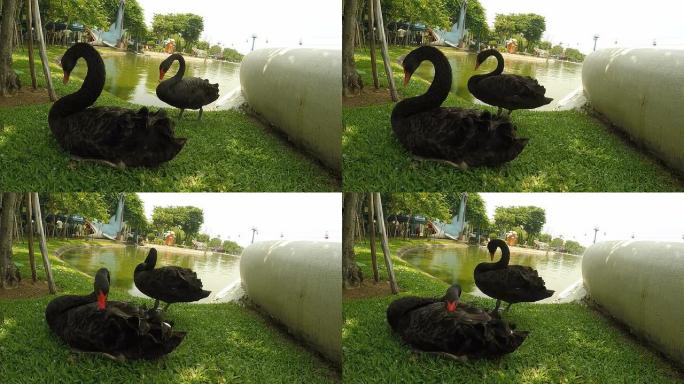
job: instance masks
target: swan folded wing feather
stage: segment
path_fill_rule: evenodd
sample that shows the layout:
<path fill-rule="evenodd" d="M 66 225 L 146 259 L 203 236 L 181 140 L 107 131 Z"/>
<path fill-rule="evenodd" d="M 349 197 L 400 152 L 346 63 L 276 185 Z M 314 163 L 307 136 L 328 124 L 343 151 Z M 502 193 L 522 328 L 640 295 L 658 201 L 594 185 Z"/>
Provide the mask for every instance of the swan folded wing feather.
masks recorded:
<path fill-rule="evenodd" d="M 506 321 L 488 317 L 477 321 L 470 315 L 461 310 L 451 313 L 445 311 L 443 303 L 439 302 L 417 308 L 411 312 L 409 324 L 401 336 L 406 342 L 422 350 L 430 352 L 446 352 L 458 356 L 465 355 L 472 358 L 478 358 L 501 355 L 512 352 L 520 345 L 526 336 L 519 332 L 514 332 Z"/>

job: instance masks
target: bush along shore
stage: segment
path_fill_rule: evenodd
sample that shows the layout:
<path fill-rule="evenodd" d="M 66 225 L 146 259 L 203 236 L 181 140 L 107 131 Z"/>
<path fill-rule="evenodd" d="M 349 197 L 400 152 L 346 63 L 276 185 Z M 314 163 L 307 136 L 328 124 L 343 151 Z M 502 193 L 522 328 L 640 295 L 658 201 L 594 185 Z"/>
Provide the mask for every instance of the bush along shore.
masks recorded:
<path fill-rule="evenodd" d="M 14 257 L 24 278 L 21 289 L 0 291 L 0 376 L 5 384 L 44 382 L 153 383 L 327 383 L 340 381 L 339 373 L 316 354 L 306 349 L 255 311 L 236 303 L 202 304 L 173 304 L 166 316 L 178 330 L 187 331 L 187 335 L 179 347 L 167 356 L 155 361 L 130 361 L 119 363 L 97 355 L 71 352 L 49 329 L 45 321 L 44 312 L 46 305 L 54 296 L 48 295 L 39 252 L 37 261 L 40 283 L 31 284 L 27 246 L 20 243 L 14 247 Z M 78 271 L 56 257 L 50 257 L 58 294 L 85 294 L 93 291 L 93 278 Z M 132 297 L 124 289 L 112 288 L 109 295 L 110 300 L 126 301 L 152 306 L 152 300 Z M 47 243 L 50 254 L 61 247 L 81 245 L 85 242 L 52 240 Z M 87 242 L 98 246 L 112 244 L 104 242 Z"/>
<path fill-rule="evenodd" d="M 482 167 L 461 171 L 442 163 L 427 161 L 416 161 L 401 145 L 392 132 L 390 118 L 394 104 L 387 95 L 387 89 L 376 93 L 372 89 L 370 56 L 368 50 L 358 49 L 355 56 L 357 68 L 366 87 L 362 96 L 349 98 L 343 112 L 345 130 L 343 136 L 344 190 L 367 191 L 404 191 L 453 189 L 457 190 L 480 191 L 674 191 L 684 190 L 684 181 L 653 158 L 636 149 L 634 145 L 612 132 L 596 119 L 580 111 L 515 111 L 511 116 L 518 129 L 518 135 L 530 139 L 525 149 L 515 160 L 499 167 Z M 412 48 L 391 47 L 390 54 L 395 81 L 401 98 L 420 95 L 426 91 L 432 79 L 422 79 L 415 74 L 408 86 L 402 87 L 403 69 L 398 63 L 399 58 L 410 52 Z M 442 106 L 488 109 L 495 112 L 494 108 L 474 104 L 455 96 L 452 92 Z M 387 88 L 387 82 L 381 57 L 377 66 L 381 88 Z"/>
<path fill-rule="evenodd" d="M 345 383 L 427 383 L 444 382 L 489 383 L 678 383 L 684 376 L 656 352 L 646 348 L 591 308 L 579 303 L 557 304 L 515 304 L 504 317 L 517 325 L 517 329 L 530 331 L 529 336 L 518 350 L 497 360 L 481 360 L 462 363 L 430 355 L 414 352 L 391 332 L 385 316 L 386 307 L 398 297 L 409 295 L 436 297 L 442 296 L 449 285 L 419 270 L 397 257 L 393 257 L 395 274 L 401 291 L 399 296 L 391 295 L 388 290 L 381 250 L 379 254 L 381 281 L 377 286 L 372 282 L 372 276 L 369 244 L 361 242 L 356 244 L 355 251 L 365 279 L 364 287 L 345 291 L 343 339 L 344 366 L 343 375 Z M 425 245 L 425 241 L 405 240 L 392 240 L 389 245 L 393 255 L 401 248 Z M 460 300 L 491 309 L 496 302 L 492 299 L 475 297 L 464 293 Z"/>
<path fill-rule="evenodd" d="M 279 135 L 249 116 L 237 110 L 205 111 L 201 121 L 196 121 L 196 113 L 191 113 L 178 122 L 176 109 L 169 106 L 166 110 L 176 123 L 176 136 L 189 138 L 182 151 L 172 160 L 155 169 L 135 168 L 120 170 L 89 162 L 72 162 L 69 154 L 62 150 L 50 132 L 47 117 L 51 105 L 44 89 L 32 93 L 27 52 L 21 50 L 13 55 L 14 67 L 25 87 L 19 97 L 38 99 L 36 104 L 4 107 L 0 99 L 0 185 L 7 185 L 19 190 L 71 191 L 75 190 L 120 191 L 124 190 L 149 191 L 331 191 L 339 190 L 339 181 L 315 160 L 301 153 Z M 64 53 L 64 48 L 51 47 L 48 52 L 53 83 L 59 98 L 75 91 L 81 86 L 81 80 L 73 76 L 67 85 L 62 85 L 62 70 L 57 64 L 58 57 Z M 126 102 L 104 90 L 95 105 L 110 105 L 138 109 L 142 106 Z M 36 71 L 39 87 L 45 88 L 45 80 L 37 54 Z"/>

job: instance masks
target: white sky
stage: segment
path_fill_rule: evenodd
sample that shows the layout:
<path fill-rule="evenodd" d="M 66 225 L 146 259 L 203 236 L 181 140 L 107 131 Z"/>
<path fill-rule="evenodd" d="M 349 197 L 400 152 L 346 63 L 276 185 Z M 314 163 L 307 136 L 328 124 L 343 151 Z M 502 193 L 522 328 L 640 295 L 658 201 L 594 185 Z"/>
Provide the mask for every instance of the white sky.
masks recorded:
<path fill-rule="evenodd" d="M 488 22 L 492 27 L 496 13 L 535 13 L 545 16 L 547 29 L 544 38 L 555 44 L 562 42 L 564 47 L 576 48 L 585 53 L 590 53 L 593 49 L 593 35 L 600 34 L 596 49 L 612 47 L 639 47 L 650 46 L 655 38 L 659 47 L 670 48 L 684 48 L 684 31 L 681 20 L 684 9 L 684 2 L 673 0 L 651 0 L 647 2 L 631 0 L 618 1 L 598 0 L 549 1 L 537 0 L 479 0 L 486 11 Z"/>
<path fill-rule="evenodd" d="M 259 229 L 254 241 L 279 240 L 282 232 L 286 240 L 323 240 L 327 231 L 330 241 L 341 242 L 341 223 L 342 199 L 340 193 L 138 193 L 144 203 L 145 213 L 150 221 L 154 206 L 194 206 L 204 210 L 204 222 L 201 231 L 214 237 L 218 235 L 224 240 L 232 240 L 243 246 L 250 244 L 252 234 L 251 227 Z"/>
<path fill-rule="evenodd" d="M 150 29 L 154 13 L 196 13 L 204 18 L 204 32 L 201 38 L 208 41 L 213 45 L 220 42 L 223 47 L 231 47 L 243 53 L 250 52 L 253 34 L 257 35 L 255 49 L 267 47 L 297 47 L 301 38 L 303 47 L 311 47 L 341 49 L 341 2 L 330 0 L 291 0 L 287 1 L 269 0 L 218 1 L 214 0 L 138 0 L 144 11 L 147 24 Z"/>
<path fill-rule="evenodd" d="M 565 240 L 574 240 L 589 246 L 593 241 L 594 229 L 597 225 L 600 229 L 597 236 L 597 241 L 630 239 L 633 233 L 636 240 L 681 241 L 684 234 L 684 193 L 674 194 L 658 193 L 480 193 L 486 205 L 488 215 L 492 220 L 496 206 L 526 206 L 533 205 L 546 209 L 546 224 L 543 231 L 556 237 L 563 234 Z"/>

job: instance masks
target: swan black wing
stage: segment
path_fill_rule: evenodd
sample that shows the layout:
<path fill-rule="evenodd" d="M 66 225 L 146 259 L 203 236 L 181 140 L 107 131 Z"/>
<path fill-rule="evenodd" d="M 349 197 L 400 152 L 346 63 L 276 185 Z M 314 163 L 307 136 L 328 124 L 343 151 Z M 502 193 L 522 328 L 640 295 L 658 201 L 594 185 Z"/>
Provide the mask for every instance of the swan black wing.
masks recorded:
<path fill-rule="evenodd" d="M 491 165 L 497 165 L 513 160 L 525 147 L 527 139 L 517 138 L 517 129 L 507 117 L 496 117 L 488 111 L 457 108 L 436 108 L 431 110 L 393 121 L 393 128 L 396 135 L 401 142 L 409 151 L 418 156 L 431 159 L 444 159 L 456 164 L 465 162 L 467 166 Z"/>
<path fill-rule="evenodd" d="M 530 77 L 506 74 L 494 76 L 485 77 L 477 81 L 474 95 L 479 99 L 491 105 L 497 106 L 509 109 L 518 109 L 535 108 L 549 103 L 553 100 L 545 97 L 546 90 L 544 86 L 540 85 L 537 80 Z"/>
<path fill-rule="evenodd" d="M 175 266 L 168 266 L 154 269 L 150 271 L 145 271 L 139 272 L 135 278 L 136 285 L 142 292 L 151 297 L 168 303 L 181 302 L 188 302 L 195 301 L 208 296 L 211 293 L 202 289 L 202 282 L 192 270 Z"/>
<path fill-rule="evenodd" d="M 411 312 L 410 320 L 401 337 L 408 343 L 419 349 L 430 352 L 446 352 L 458 356 L 467 356 L 473 358 L 491 357 L 513 352 L 525 339 L 527 333 L 514 331 L 511 325 L 506 321 L 492 317 L 482 311 L 463 303 L 458 305 L 462 307 L 451 313 L 445 310 L 443 303 L 439 302 L 420 307 Z"/>
<path fill-rule="evenodd" d="M 69 115 L 50 123 L 56 138 L 63 148 L 72 154 L 82 158 L 107 160 L 113 163 L 122 163 L 129 166 L 156 166 L 173 158 L 183 147 L 186 139 L 174 138 L 174 125 L 163 110 L 156 112 L 151 112 L 144 107 L 137 111 L 116 107 L 94 107 Z"/>
<path fill-rule="evenodd" d="M 386 314 L 388 322 L 393 331 L 398 332 L 406 326 L 411 312 L 416 309 L 429 304 L 435 303 L 438 300 L 434 298 L 424 298 L 413 296 L 407 296 L 393 301 L 387 308 Z"/>
<path fill-rule="evenodd" d="M 219 84 L 211 84 L 208 80 L 195 77 L 188 77 L 175 82 L 171 79 L 161 83 L 157 89 L 157 95 L 163 101 L 177 108 L 190 109 L 198 109 L 217 100 L 219 96 Z"/>

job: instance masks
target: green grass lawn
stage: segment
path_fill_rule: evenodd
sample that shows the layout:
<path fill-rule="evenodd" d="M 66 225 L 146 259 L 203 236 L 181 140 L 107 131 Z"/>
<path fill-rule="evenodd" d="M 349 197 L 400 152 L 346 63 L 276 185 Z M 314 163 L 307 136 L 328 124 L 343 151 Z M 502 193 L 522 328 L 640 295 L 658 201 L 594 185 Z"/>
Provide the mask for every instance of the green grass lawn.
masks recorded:
<path fill-rule="evenodd" d="M 513 113 L 512 118 L 518 129 L 519 136 L 531 138 L 528 145 L 515 161 L 496 168 L 476 168 L 463 172 L 441 163 L 413 160 L 391 131 L 390 116 L 394 103 L 369 106 L 342 108 L 345 131 L 343 135 L 344 189 L 358 191 L 442 191 L 446 189 L 473 191 L 678 191 L 684 190 L 684 182 L 654 159 L 640 151 L 617 135 L 609 131 L 595 119 L 578 111 L 546 112 L 521 110 Z M 413 96 L 424 93 L 432 79 L 424 79 L 414 76 L 407 87 L 402 87 L 403 71 L 396 58 L 408 53 L 412 48 L 393 47 L 390 51 L 395 80 L 401 97 Z M 367 88 L 372 88 L 370 56 L 367 50 L 359 50 L 355 55 L 357 67 Z M 442 106 L 476 107 L 481 108 L 451 94 Z M 386 87 L 387 82 L 380 58 L 378 69 L 381 86 Z"/>
<path fill-rule="evenodd" d="M 0 301 L 0 375 L 3 383 L 55 383 L 59 382 L 84 383 L 323 383 L 339 381 L 339 374 L 314 354 L 305 349 L 254 311 L 235 303 L 207 304 L 175 304 L 169 308 L 167 319 L 174 320 L 176 329 L 187 331 L 187 336 L 177 349 L 165 357 L 155 361 L 133 361 L 118 363 L 105 358 L 89 354 L 74 354 L 50 331 L 44 319 L 45 306 L 53 298 L 49 295 L 38 299 Z M 60 294 L 84 294 L 92 291 L 92 278 L 72 268 L 55 257 L 51 257 L 54 276 Z M 26 246 L 20 243 L 13 249 L 24 279 L 31 280 Z M 150 306 L 153 301 L 132 297 L 122 289 L 112 288 L 109 295 L 111 300 L 130 301 Z M 51 256 L 59 246 L 79 242 L 52 241 L 48 244 Z M 42 266 L 39 270 L 40 279 L 44 280 Z"/>
<path fill-rule="evenodd" d="M 47 118 L 51 103 L 16 107 L 0 107 L 0 185 L 13 190 L 92 191 L 331 191 L 339 190 L 339 181 L 315 161 L 296 150 L 285 140 L 240 111 L 206 111 L 201 122 L 195 121 L 196 113 L 192 113 L 176 124 L 176 136 L 189 138 L 186 145 L 176 158 L 156 169 L 129 169 L 122 171 L 94 163 L 72 163 L 68 154 L 61 149 L 49 130 Z M 56 64 L 56 57 L 63 54 L 65 49 L 52 47 L 49 51 L 53 83 L 59 96 L 74 92 L 82 82 L 74 77 L 66 86 L 62 84 L 62 71 Z M 20 49 L 14 56 L 14 67 L 19 73 L 24 88 L 31 88 L 27 52 Z M 141 106 L 126 103 L 105 90 L 96 105 L 116 105 L 137 109 Z M 39 86 L 44 87 L 45 82 L 36 50 L 36 70 Z M 166 109 L 175 120 L 178 111 L 170 107 Z"/>
<path fill-rule="evenodd" d="M 344 360 L 343 375 L 345 383 L 379 383 L 383 382 L 428 383 L 667 383 L 681 382 L 684 377 L 663 358 L 633 340 L 592 309 L 580 304 L 516 304 L 506 316 L 522 330 L 527 330 L 531 333 L 518 350 L 498 360 L 489 361 L 485 360 L 461 363 L 425 354 L 415 354 L 391 332 L 385 316 L 386 307 L 397 297 L 391 296 L 344 300 L 343 356 Z M 394 269 L 402 295 L 441 296 L 447 288 L 447 284 L 415 269 L 395 256 Z M 359 243 L 355 248 L 357 260 L 361 265 L 366 279 L 372 280 L 370 251 L 367 243 Z M 494 307 L 494 300 L 464 294 L 461 300 L 489 308 Z M 401 247 L 421 244 L 421 241 L 392 241 L 390 245 L 393 255 Z M 380 272 L 384 280 L 384 267 Z"/>

